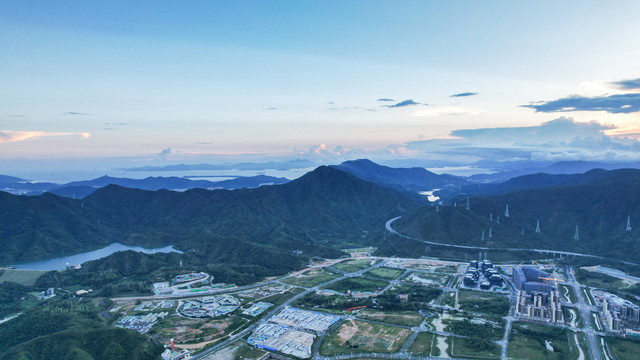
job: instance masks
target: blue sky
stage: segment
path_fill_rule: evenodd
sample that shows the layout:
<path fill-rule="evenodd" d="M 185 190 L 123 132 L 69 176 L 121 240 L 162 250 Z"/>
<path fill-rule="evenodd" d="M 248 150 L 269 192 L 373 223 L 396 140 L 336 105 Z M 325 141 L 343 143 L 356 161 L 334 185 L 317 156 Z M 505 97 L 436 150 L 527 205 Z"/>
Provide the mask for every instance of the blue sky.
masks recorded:
<path fill-rule="evenodd" d="M 536 144 L 512 138 L 500 142 L 505 149 L 518 149 L 517 158 L 533 157 L 626 160 L 640 158 L 635 139 L 640 137 L 640 41 L 639 2 L 615 1 L 464 2 L 460 1 L 200 1 L 178 2 L 150 1 L 0 1 L 0 138 L 0 163 L 9 175 L 15 163 L 39 165 L 44 161 L 89 161 L 110 167 L 150 163 L 192 163 L 307 158 L 322 162 L 365 156 L 380 161 L 396 158 L 430 159 L 447 157 L 443 149 L 461 146 L 475 151 L 456 150 L 449 158 L 458 162 L 471 162 L 483 157 L 477 148 L 488 148 L 495 158 L 494 144 L 460 136 L 460 130 L 491 129 L 494 134 L 528 134 L 531 127 L 572 123 L 575 127 L 561 127 L 553 142 L 541 137 Z M 510 160 L 514 154 L 506 150 L 498 160 Z M 596 141 L 584 141 L 583 127 Z M 597 148 L 585 148 L 587 143 L 598 143 Z"/>

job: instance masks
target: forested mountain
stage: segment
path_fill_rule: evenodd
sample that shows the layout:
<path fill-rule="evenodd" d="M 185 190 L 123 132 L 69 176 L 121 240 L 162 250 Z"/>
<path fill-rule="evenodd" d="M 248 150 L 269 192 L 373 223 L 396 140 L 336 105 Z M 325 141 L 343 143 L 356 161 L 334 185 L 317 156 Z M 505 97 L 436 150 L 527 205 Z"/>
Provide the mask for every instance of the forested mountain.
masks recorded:
<path fill-rule="evenodd" d="M 629 169 L 611 171 L 595 170 L 574 177 L 564 178 L 564 185 L 537 189 L 521 190 L 492 196 L 470 197 L 470 210 L 465 210 L 466 198 L 459 198 L 456 206 L 424 207 L 400 219 L 395 225 L 396 230 L 407 235 L 423 239 L 456 244 L 502 247 L 545 248 L 580 252 L 597 255 L 612 256 L 636 262 L 640 253 L 640 181 L 640 170 Z M 626 231 L 627 217 L 631 219 L 632 231 Z M 541 233 L 535 233 L 537 220 L 540 224 Z M 504 216 L 507 203 L 509 207 L 509 217 Z M 536 175 L 532 178 L 548 178 L 548 175 Z M 485 240 L 480 240 L 484 230 Z M 578 226 L 578 238 L 574 238 Z"/>
<path fill-rule="evenodd" d="M 347 161 L 333 167 L 348 172 L 361 179 L 375 183 L 381 186 L 389 187 L 404 191 L 416 192 L 445 187 L 449 185 L 457 186 L 469 183 L 463 178 L 446 174 L 439 175 L 420 167 L 406 168 L 393 168 L 380 165 L 366 159 L 358 159 L 360 160 Z"/>
<path fill-rule="evenodd" d="M 384 221 L 418 205 L 418 199 L 363 181 L 345 172 L 328 167 L 320 167 L 300 178 L 283 185 L 229 191 L 196 189 L 180 192 L 161 190 L 153 192 L 109 185 L 81 200 L 60 197 L 49 193 L 31 197 L 0 193 L 0 237 L 4 251 L 0 255 L 0 262 L 7 263 L 37 259 L 98 248 L 114 242 L 145 246 L 174 244 L 177 248 L 205 256 L 213 261 L 232 262 L 250 262 L 276 254 L 271 260 L 291 257 L 294 250 L 300 250 L 306 254 L 337 255 L 336 249 L 350 243 L 362 243 L 370 233 L 383 231 Z M 288 268 L 300 262 L 286 260 Z"/>
<path fill-rule="evenodd" d="M 473 184 L 462 186 L 458 192 L 470 195 L 482 195 L 497 194 L 529 189 L 545 188 L 555 186 L 576 185 L 605 180 L 611 177 L 608 171 L 601 169 L 592 169 L 583 174 L 559 174 L 539 173 L 515 177 L 500 183 Z"/>

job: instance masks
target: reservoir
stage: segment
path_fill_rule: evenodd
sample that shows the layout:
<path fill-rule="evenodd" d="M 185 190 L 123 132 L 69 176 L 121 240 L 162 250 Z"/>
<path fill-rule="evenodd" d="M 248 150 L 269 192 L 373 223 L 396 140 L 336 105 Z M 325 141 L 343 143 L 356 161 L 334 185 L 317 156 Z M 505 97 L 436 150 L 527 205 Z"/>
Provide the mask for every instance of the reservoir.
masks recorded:
<path fill-rule="evenodd" d="M 83 253 L 62 257 L 15 265 L 11 265 L 17 269 L 26 270 L 39 270 L 43 271 L 60 270 L 64 269 L 68 266 L 74 266 L 88 261 L 95 260 L 108 256 L 116 252 L 130 250 L 149 254 L 156 253 L 163 253 L 176 252 L 181 253 L 181 251 L 174 249 L 172 245 L 159 248 L 149 249 L 136 246 L 128 246 L 118 243 L 114 243 L 104 248 Z"/>

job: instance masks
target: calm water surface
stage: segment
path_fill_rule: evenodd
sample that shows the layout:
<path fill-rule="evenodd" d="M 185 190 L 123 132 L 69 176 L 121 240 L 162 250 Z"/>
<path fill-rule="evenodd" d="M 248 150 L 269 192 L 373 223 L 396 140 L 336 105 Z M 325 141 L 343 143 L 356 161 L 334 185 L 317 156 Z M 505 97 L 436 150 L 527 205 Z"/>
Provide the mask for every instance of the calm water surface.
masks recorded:
<path fill-rule="evenodd" d="M 63 269 L 68 266 L 74 266 L 88 261 L 100 259 L 119 251 L 133 250 L 134 251 L 150 254 L 155 253 L 163 253 L 176 252 L 181 253 L 181 251 L 174 249 L 173 246 L 169 246 L 158 248 L 150 249 L 134 246 L 128 246 L 118 243 L 114 243 L 106 247 L 93 251 L 57 258 L 33 262 L 14 265 L 17 269 L 28 270 L 42 270 L 46 271 Z"/>

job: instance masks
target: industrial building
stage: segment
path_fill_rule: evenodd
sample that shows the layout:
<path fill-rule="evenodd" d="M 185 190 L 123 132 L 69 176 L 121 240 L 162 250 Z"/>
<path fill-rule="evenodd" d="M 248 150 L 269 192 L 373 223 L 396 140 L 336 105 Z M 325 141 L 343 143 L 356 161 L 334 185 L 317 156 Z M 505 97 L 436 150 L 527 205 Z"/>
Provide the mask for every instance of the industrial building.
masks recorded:
<path fill-rule="evenodd" d="M 236 310 L 240 305 L 240 301 L 231 295 L 222 295 L 218 296 L 214 296 L 196 299 L 185 302 L 179 309 L 179 313 L 184 316 L 196 318 L 211 317 L 226 315 Z"/>
<path fill-rule="evenodd" d="M 532 266 L 513 266 L 512 273 L 512 280 L 518 290 L 524 291 L 528 294 L 535 292 L 545 292 L 549 294 L 552 292 L 557 291 L 555 284 L 545 282 L 545 278 L 550 279 L 551 275 Z"/>
<path fill-rule="evenodd" d="M 288 326 L 270 323 L 266 323 L 258 326 L 252 334 L 247 340 L 248 343 L 259 348 L 271 351 L 277 351 L 300 358 L 311 358 L 311 348 L 315 338 L 314 334 L 296 330 Z"/>
<path fill-rule="evenodd" d="M 303 329 L 317 331 L 325 331 L 334 323 L 341 319 L 339 316 L 304 310 L 299 309 L 287 306 L 280 312 L 269 319 L 271 322 Z"/>
<path fill-rule="evenodd" d="M 114 326 L 128 329 L 137 331 L 141 333 L 145 333 L 157 322 L 159 318 L 164 318 L 169 314 L 166 312 L 162 312 L 160 313 L 153 313 L 143 316 L 126 316 L 115 324 Z"/>
<path fill-rule="evenodd" d="M 563 314 L 561 306 L 560 294 L 556 291 L 546 292 L 531 291 L 533 292 L 528 293 L 524 290 L 518 290 L 516 311 L 516 315 L 533 320 L 539 321 L 550 322 L 555 324 L 560 323 L 564 323 Z"/>

